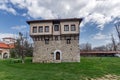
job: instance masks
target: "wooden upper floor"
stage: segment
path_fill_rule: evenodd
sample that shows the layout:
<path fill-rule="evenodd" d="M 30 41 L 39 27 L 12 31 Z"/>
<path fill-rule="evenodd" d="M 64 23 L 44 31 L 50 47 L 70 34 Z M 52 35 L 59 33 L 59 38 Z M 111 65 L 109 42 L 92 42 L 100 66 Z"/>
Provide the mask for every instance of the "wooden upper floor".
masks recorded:
<path fill-rule="evenodd" d="M 82 20 L 82 18 L 72 18 L 68 19 L 57 19 L 43 20 L 39 20 L 27 21 L 27 22 L 30 26 L 30 35 L 34 36 L 35 35 L 57 35 L 72 34 L 79 34 L 79 26 Z"/>

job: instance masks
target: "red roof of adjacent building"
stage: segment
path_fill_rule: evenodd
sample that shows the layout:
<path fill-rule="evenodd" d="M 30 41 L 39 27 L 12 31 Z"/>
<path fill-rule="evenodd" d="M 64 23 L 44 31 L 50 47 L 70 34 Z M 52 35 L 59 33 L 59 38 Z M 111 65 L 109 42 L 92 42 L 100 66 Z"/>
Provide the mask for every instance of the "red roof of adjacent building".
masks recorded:
<path fill-rule="evenodd" d="M 14 43 L 10 44 L 9 43 L 9 48 L 15 48 Z"/>
<path fill-rule="evenodd" d="M 110 54 L 111 53 L 116 54 L 116 53 L 120 54 L 120 51 L 81 51 L 80 54 Z"/>
<path fill-rule="evenodd" d="M 2 42 L 0 42 L 0 48 L 11 49 L 9 48 L 14 48 L 14 44 L 6 44 Z"/>

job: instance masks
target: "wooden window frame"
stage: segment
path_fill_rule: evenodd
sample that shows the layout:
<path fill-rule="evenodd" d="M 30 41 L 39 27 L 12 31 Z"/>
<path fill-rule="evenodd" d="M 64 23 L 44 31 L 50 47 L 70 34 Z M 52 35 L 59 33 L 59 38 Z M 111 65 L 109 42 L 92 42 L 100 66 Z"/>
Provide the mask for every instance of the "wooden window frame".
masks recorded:
<path fill-rule="evenodd" d="M 39 33 L 42 33 L 43 31 L 43 26 L 39 26 Z M 41 31 L 41 29 L 42 29 L 42 30 Z"/>
<path fill-rule="evenodd" d="M 64 31 L 69 31 L 69 25 L 64 25 Z"/>
<path fill-rule="evenodd" d="M 71 27 L 71 31 L 76 31 L 76 27 L 75 24 L 72 24 Z"/>
<path fill-rule="evenodd" d="M 33 33 L 37 33 L 37 26 L 33 26 L 32 31 Z M 35 31 L 35 29 L 36 29 L 36 30 Z"/>
<path fill-rule="evenodd" d="M 56 24 L 54 25 L 54 31 L 59 31 L 60 29 L 59 24 Z M 55 28 L 56 27 L 57 25 L 57 28 Z"/>
<path fill-rule="evenodd" d="M 49 44 L 49 39 L 45 39 L 45 44 Z"/>
<path fill-rule="evenodd" d="M 68 44 L 71 44 L 71 39 L 66 39 L 66 43 Z"/>
<path fill-rule="evenodd" d="M 49 32 L 49 26 L 45 26 L 45 32 Z"/>

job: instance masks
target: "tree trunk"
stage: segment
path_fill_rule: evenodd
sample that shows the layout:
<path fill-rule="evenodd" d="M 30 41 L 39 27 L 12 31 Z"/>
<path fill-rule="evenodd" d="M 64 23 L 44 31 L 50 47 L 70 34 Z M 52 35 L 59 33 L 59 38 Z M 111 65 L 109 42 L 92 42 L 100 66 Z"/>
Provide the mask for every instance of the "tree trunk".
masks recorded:
<path fill-rule="evenodd" d="M 22 63 L 25 63 L 25 58 L 23 50 L 23 49 L 22 47 L 22 52 L 21 56 L 22 60 Z"/>

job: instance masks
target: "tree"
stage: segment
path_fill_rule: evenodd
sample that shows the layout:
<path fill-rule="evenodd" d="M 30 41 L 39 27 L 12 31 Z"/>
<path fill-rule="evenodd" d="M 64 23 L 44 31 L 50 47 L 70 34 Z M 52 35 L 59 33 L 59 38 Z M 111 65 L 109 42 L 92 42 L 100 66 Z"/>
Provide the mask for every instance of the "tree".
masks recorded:
<path fill-rule="evenodd" d="M 120 22 L 116 22 L 118 23 L 115 23 L 115 27 L 118 34 L 119 41 L 120 43 Z"/>
<path fill-rule="evenodd" d="M 23 64 L 25 61 L 24 62 L 25 56 L 32 56 L 33 50 L 33 48 L 25 36 L 24 38 L 23 35 L 20 31 L 19 36 L 20 37 L 16 39 L 15 46 L 14 50 L 16 54 L 12 54 L 15 55 L 16 58 L 21 58 Z"/>
<path fill-rule="evenodd" d="M 21 48 L 20 39 L 16 39 L 15 46 L 16 58 L 20 57 L 21 52 Z"/>
<path fill-rule="evenodd" d="M 10 54 L 11 58 L 16 58 L 16 53 L 14 48 L 12 49 L 10 49 Z"/>
<path fill-rule="evenodd" d="M 25 40 L 23 46 L 24 46 L 24 50 L 25 56 L 30 57 L 32 57 L 33 49 L 32 45 L 27 41 L 29 40 Z"/>
<path fill-rule="evenodd" d="M 111 38 L 113 46 L 113 50 L 116 51 L 117 49 L 117 48 L 114 37 L 113 36 L 112 34 L 111 37 Z"/>
<path fill-rule="evenodd" d="M 89 43 L 84 43 L 80 44 L 80 50 L 85 51 L 91 51 L 92 49 L 92 45 Z"/>
<path fill-rule="evenodd" d="M 113 51 L 113 44 L 111 43 L 107 44 L 106 45 L 106 50 L 109 51 Z"/>
<path fill-rule="evenodd" d="M 119 22 L 118 20 L 116 24 L 115 22 L 115 27 L 118 34 L 119 42 L 117 45 L 116 43 L 116 50 L 120 50 L 120 20 Z"/>
<path fill-rule="evenodd" d="M 106 46 L 104 45 L 102 46 L 94 47 L 93 50 L 98 51 L 106 51 Z"/>

